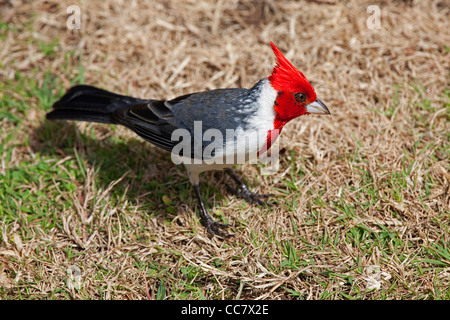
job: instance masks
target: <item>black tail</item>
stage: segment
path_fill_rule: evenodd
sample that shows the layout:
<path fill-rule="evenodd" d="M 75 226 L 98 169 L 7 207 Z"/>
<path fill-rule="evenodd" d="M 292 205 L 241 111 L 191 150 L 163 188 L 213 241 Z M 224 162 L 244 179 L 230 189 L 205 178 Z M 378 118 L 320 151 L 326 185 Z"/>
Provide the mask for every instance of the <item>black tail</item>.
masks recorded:
<path fill-rule="evenodd" d="M 53 110 L 46 115 L 46 119 L 54 120 L 58 119 L 63 120 L 74 120 L 104 123 L 116 123 L 113 118 L 112 115 L 116 110 L 147 101 L 144 100 L 112 93 L 92 86 L 84 85 L 79 85 L 73 87 L 66 92 L 64 96 L 53 105 Z"/>

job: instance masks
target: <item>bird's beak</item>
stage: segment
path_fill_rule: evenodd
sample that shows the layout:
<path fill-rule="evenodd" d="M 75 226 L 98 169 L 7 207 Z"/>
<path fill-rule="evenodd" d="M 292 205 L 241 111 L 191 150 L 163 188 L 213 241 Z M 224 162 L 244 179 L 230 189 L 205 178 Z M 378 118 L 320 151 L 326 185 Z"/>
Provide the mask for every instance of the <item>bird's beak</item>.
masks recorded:
<path fill-rule="evenodd" d="M 315 101 L 307 105 L 306 106 L 307 113 L 312 114 L 312 113 L 317 114 L 331 114 L 327 107 L 325 105 L 321 100 L 317 99 Z"/>

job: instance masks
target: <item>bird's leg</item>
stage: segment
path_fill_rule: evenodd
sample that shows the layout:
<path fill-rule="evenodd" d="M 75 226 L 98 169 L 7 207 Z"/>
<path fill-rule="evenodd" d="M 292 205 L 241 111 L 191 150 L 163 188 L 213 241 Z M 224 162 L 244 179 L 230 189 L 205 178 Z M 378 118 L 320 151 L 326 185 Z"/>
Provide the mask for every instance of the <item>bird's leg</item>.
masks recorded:
<path fill-rule="evenodd" d="M 229 225 L 216 222 L 213 219 L 209 214 L 204 205 L 204 203 L 201 196 L 199 185 L 197 184 L 198 185 L 194 185 L 194 189 L 199 202 L 200 210 L 200 215 L 204 225 L 211 236 L 218 235 L 222 237 L 227 238 L 231 237 L 233 236 L 223 231 L 220 229 L 228 228 Z"/>
<path fill-rule="evenodd" d="M 248 203 L 253 204 L 263 205 L 267 203 L 260 199 L 263 198 L 267 198 L 271 196 L 272 195 L 266 194 L 258 194 L 251 191 L 249 189 L 245 183 L 241 180 L 231 168 L 224 168 L 225 172 L 237 183 L 238 187 L 238 189 L 236 189 L 227 184 L 228 189 L 237 196 L 246 200 Z"/>

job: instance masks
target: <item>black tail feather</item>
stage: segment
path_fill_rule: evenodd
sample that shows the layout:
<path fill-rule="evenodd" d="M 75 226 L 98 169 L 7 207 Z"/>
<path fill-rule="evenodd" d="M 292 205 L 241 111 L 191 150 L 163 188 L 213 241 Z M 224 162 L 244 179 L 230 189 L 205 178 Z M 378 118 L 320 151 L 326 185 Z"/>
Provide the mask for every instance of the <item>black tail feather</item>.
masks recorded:
<path fill-rule="evenodd" d="M 131 105 L 143 102 L 147 100 L 138 99 L 117 94 L 91 86 L 85 85 L 79 85 L 73 87 L 66 92 L 63 97 L 54 104 L 51 112 L 47 113 L 46 118 L 52 120 L 60 119 L 61 120 L 73 120 L 106 123 L 116 123 L 112 115 L 116 110 L 127 107 Z"/>

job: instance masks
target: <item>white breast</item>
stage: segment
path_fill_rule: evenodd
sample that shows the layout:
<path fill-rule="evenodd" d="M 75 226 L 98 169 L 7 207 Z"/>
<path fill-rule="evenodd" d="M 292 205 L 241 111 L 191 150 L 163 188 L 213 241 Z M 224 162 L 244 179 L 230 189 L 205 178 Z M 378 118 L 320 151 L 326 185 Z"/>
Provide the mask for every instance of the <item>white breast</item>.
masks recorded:
<path fill-rule="evenodd" d="M 258 153 L 266 142 L 269 131 L 274 129 L 274 123 L 276 114 L 274 109 L 274 105 L 277 94 L 276 90 L 273 88 L 268 79 L 263 79 L 257 102 L 258 106 L 257 111 L 253 113 L 245 129 L 240 128 L 236 131 L 237 141 L 227 141 L 227 146 L 230 150 L 235 149 L 237 160 L 241 159 L 245 159 L 245 161 L 256 159 Z M 241 161 L 237 161 L 238 164 L 242 163 Z"/>

